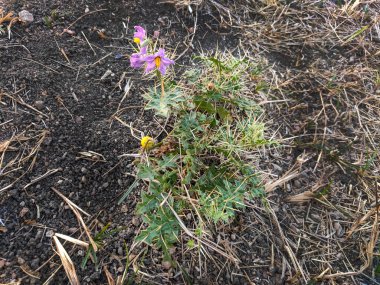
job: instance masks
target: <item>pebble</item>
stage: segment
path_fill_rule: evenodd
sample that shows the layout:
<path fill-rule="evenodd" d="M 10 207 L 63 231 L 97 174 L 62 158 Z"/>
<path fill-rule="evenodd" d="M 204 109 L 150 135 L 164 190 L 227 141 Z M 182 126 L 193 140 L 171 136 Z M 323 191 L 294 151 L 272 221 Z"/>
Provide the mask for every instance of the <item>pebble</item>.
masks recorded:
<path fill-rule="evenodd" d="M 21 201 L 23 202 L 20 202 L 20 206 L 23 207 L 25 206 L 25 201 Z"/>
<path fill-rule="evenodd" d="M 296 188 L 300 188 L 301 186 L 301 182 L 299 180 L 295 180 L 294 183 L 294 185 Z"/>
<path fill-rule="evenodd" d="M 345 231 L 344 230 L 342 226 L 341 226 L 339 222 L 334 222 L 334 224 L 333 225 L 336 232 L 336 234 L 338 237 L 342 237 L 343 236 Z"/>
<path fill-rule="evenodd" d="M 81 124 L 82 122 L 82 118 L 79 116 L 78 115 L 75 119 L 75 121 L 77 124 Z"/>
<path fill-rule="evenodd" d="M 71 235 L 72 234 L 78 231 L 78 228 L 74 227 L 72 227 L 68 229 L 68 231 Z"/>
<path fill-rule="evenodd" d="M 186 219 L 190 221 L 191 219 L 192 221 L 192 215 L 193 214 L 189 213 L 186 215 Z"/>
<path fill-rule="evenodd" d="M 164 261 L 162 262 L 162 266 L 165 270 L 169 270 L 172 266 L 170 262 L 168 261 Z"/>
<path fill-rule="evenodd" d="M 33 13 L 32 15 L 29 11 L 25 10 L 21 10 L 23 11 L 20 11 L 18 15 L 19 15 L 19 19 L 24 23 L 30 23 L 34 21 Z"/>
<path fill-rule="evenodd" d="M 52 230 L 48 230 L 45 235 L 47 235 L 45 236 L 50 238 L 53 237 L 54 233 L 54 231 Z"/>
<path fill-rule="evenodd" d="M 35 107 L 39 110 L 43 109 L 44 105 L 44 102 L 40 100 L 36 101 L 35 100 L 34 106 L 35 104 Z"/>
<path fill-rule="evenodd" d="M 131 223 L 135 226 L 139 226 L 140 224 L 139 219 L 137 217 L 133 217 L 131 222 L 133 222 Z"/>
<path fill-rule="evenodd" d="M 173 247 L 169 248 L 169 252 L 172 256 L 176 251 L 176 247 Z"/>
<path fill-rule="evenodd" d="M 23 258 L 19 257 L 17 257 L 17 261 L 19 265 L 23 265 L 25 262 L 25 260 Z"/>
<path fill-rule="evenodd" d="M 40 259 L 38 258 L 36 258 L 32 260 L 31 263 L 31 267 L 35 269 L 39 267 Z"/>
<path fill-rule="evenodd" d="M 29 211 L 30 210 L 26 207 L 25 207 L 23 208 L 22 208 L 19 214 L 19 215 L 21 218 L 25 216 Z"/>
<path fill-rule="evenodd" d="M 36 240 L 41 238 L 43 234 L 43 230 L 38 230 L 35 237 Z"/>

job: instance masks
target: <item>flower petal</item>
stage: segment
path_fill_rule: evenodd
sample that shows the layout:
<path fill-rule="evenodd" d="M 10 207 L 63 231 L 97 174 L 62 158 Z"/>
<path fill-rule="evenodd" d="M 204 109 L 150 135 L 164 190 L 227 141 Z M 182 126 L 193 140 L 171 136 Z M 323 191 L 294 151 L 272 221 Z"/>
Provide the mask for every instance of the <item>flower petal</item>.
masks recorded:
<path fill-rule="evenodd" d="M 147 47 L 145 47 L 147 46 L 143 47 L 140 49 L 140 53 L 141 55 L 145 55 L 147 52 Z"/>
<path fill-rule="evenodd" d="M 166 67 L 167 69 L 166 65 L 162 64 L 158 67 L 158 70 L 162 73 L 160 74 L 165 75 L 166 71 Z"/>
<path fill-rule="evenodd" d="M 166 57 L 165 56 L 165 50 L 162 48 L 160 48 L 156 54 L 156 56 L 160 56 L 162 58 Z"/>
<path fill-rule="evenodd" d="M 134 38 L 136 38 L 140 39 L 141 43 L 146 37 L 146 33 L 145 29 L 140 26 L 136 26 L 134 27 L 136 31 L 134 34 Z"/>
<path fill-rule="evenodd" d="M 130 58 L 130 64 L 132 68 L 139 68 L 145 63 L 145 59 L 144 58 L 141 54 L 137 53 L 133 54 L 132 54 Z"/>
<path fill-rule="evenodd" d="M 154 62 L 154 61 L 156 57 L 155 55 L 148 55 L 146 56 L 145 57 L 145 61 L 151 63 L 149 62 Z"/>
<path fill-rule="evenodd" d="M 145 73 L 148 73 L 155 69 L 156 65 L 154 60 L 152 61 L 146 61 L 147 63 L 145 70 Z"/>
<path fill-rule="evenodd" d="M 172 60 L 168 58 L 164 57 L 162 57 L 161 60 L 164 65 L 171 65 L 176 63 Z"/>

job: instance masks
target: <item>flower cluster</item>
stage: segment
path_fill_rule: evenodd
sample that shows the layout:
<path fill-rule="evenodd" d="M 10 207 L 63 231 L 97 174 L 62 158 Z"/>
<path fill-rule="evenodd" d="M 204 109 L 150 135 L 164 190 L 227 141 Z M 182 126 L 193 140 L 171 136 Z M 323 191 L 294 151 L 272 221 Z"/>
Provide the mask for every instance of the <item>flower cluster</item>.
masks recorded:
<path fill-rule="evenodd" d="M 165 56 L 165 50 L 161 48 L 154 54 L 148 54 L 148 47 L 149 41 L 147 37 L 146 32 L 141 26 L 135 26 L 135 31 L 133 40 L 139 47 L 139 52 L 131 54 L 130 61 L 131 67 L 137 69 L 145 66 L 145 73 L 148 73 L 152 71 L 157 69 L 162 75 L 165 75 L 167 69 L 170 65 L 174 64 L 174 61 L 170 59 Z"/>

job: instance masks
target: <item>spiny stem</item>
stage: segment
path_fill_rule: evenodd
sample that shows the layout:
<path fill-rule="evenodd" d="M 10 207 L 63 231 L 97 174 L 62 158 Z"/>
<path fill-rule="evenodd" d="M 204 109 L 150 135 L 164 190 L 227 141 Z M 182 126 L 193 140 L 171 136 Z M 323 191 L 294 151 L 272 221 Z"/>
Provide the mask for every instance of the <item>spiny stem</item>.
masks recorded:
<path fill-rule="evenodd" d="M 159 79 L 161 82 L 161 92 L 160 99 L 161 103 L 163 98 L 164 98 L 165 94 L 164 83 L 164 79 L 162 75 L 159 71 L 160 70 L 156 70 L 156 74 Z"/>
<path fill-rule="evenodd" d="M 164 82 L 164 80 L 162 76 L 161 77 L 161 93 L 160 100 L 162 101 L 165 95 Z"/>

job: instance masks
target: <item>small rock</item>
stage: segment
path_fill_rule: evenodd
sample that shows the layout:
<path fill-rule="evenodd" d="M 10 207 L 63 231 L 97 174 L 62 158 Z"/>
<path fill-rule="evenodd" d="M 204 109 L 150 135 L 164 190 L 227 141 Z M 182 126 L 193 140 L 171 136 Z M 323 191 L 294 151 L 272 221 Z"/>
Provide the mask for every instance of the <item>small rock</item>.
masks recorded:
<path fill-rule="evenodd" d="M 32 15 L 29 11 L 25 10 L 21 10 L 23 11 L 20 11 L 18 15 L 19 15 L 20 22 L 21 20 L 24 23 L 28 23 L 26 24 L 33 22 L 34 20 L 33 13 Z"/>
<path fill-rule="evenodd" d="M 176 251 L 176 247 L 173 247 L 169 248 L 169 252 L 172 256 Z"/>
<path fill-rule="evenodd" d="M 34 106 L 35 104 L 35 107 L 39 110 L 43 109 L 44 105 L 44 102 L 40 100 L 36 101 L 35 100 Z"/>
<path fill-rule="evenodd" d="M 21 201 L 23 202 L 20 202 L 20 206 L 23 207 L 25 206 L 25 201 Z"/>
<path fill-rule="evenodd" d="M 87 169 L 84 167 L 82 167 L 81 170 L 82 173 L 87 173 Z"/>
<path fill-rule="evenodd" d="M 45 235 L 47 235 L 45 236 L 50 238 L 53 237 L 54 233 L 54 231 L 52 230 L 48 230 Z"/>
<path fill-rule="evenodd" d="M 49 146 L 50 145 L 52 141 L 52 137 L 46 137 L 43 143 L 45 144 L 43 145 Z"/>
<path fill-rule="evenodd" d="M 299 180 L 295 180 L 294 183 L 294 185 L 296 188 L 300 188 L 301 186 L 301 182 Z"/>
<path fill-rule="evenodd" d="M 40 259 L 38 258 L 36 258 L 32 260 L 31 263 L 31 267 L 35 269 L 39 267 L 39 265 Z"/>
<path fill-rule="evenodd" d="M 109 185 L 109 183 L 107 182 L 102 185 L 104 187 L 102 188 L 107 188 Z"/>
<path fill-rule="evenodd" d="M 231 240 L 234 240 L 232 241 L 236 240 L 236 234 L 234 233 L 232 234 L 231 235 Z"/>
<path fill-rule="evenodd" d="M 338 237 L 342 237 L 343 236 L 345 231 L 344 230 L 342 226 L 341 226 L 339 222 L 334 222 L 334 224 L 333 225 L 336 232 L 336 234 Z"/>
<path fill-rule="evenodd" d="M 25 262 L 25 260 L 23 258 L 19 257 L 17 257 L 17 261 L 19 265 L 23 265 Z"/>
<path fill-rule="evenodd" d="M 78 115 L 75 119 L 75 121 L 77 124 L 81 124 L 83 121 L 81 117 L 79 116 Z"/>
<path fill-rule="evenodd" d="M 84 176 L 81 177 L 81 182 L 84 183 L 88 182 L 87 181 L 87 178 Z"/>
<path fill-rule="evenodd" d="M 132 222 L 133 225 L 137 227 L 138 226 L 140 225 L 140 222 L 138 218 L 137 217 L 133 217 L 131 222 Z"/>
<path fill-rule="evenodd" d="M 19 215 L 21 218 L 25 216 L 29 211 L 30 210 L 26 207 L 25 207 L 23 208 L 22 208 L 19 214 Z"/>
<path fill-rule="evenodd" d="M 35 237 L 36 240 L 41 238 L 43 234 L 43 230 L 38 230 Z"/>
<path fill-rule="evenodd" d="M 78 228 L 74 227 L 72 227 L 68 229 L 68 231 L 71 235 L 72 234 L 78 231 Z"/>
<path fill-rule="evenodd" d="M 172 267 L 172 264 L 168 261 L 163 261 L 162 264 L 163 269 L 168 270 Z"/>
<path fill-rule="evenodd" d="M 124 271 L 124 267 L 123 266 L 119 266 L 121 267 L 118 267 L 117 271 L 120 273 L 122 273 Z"/>

